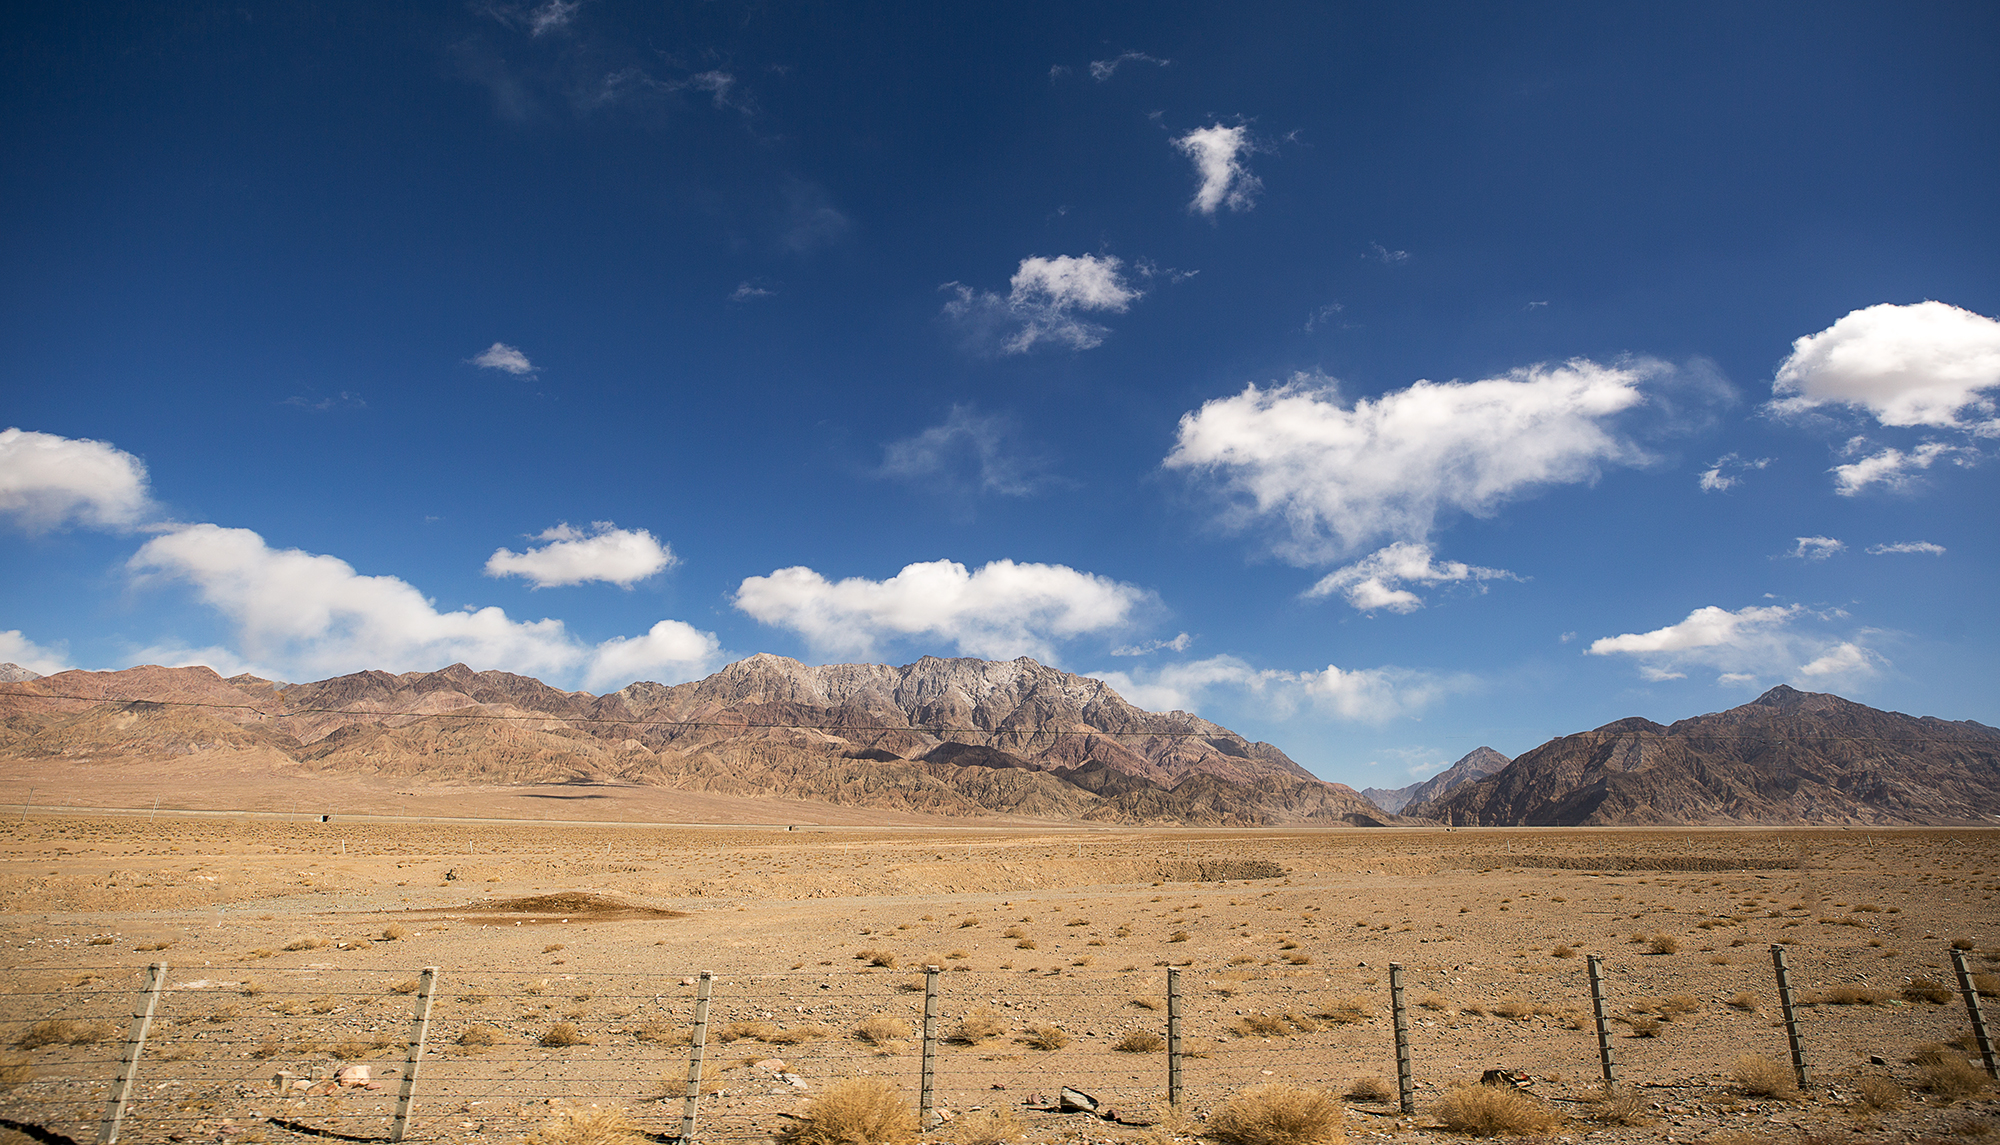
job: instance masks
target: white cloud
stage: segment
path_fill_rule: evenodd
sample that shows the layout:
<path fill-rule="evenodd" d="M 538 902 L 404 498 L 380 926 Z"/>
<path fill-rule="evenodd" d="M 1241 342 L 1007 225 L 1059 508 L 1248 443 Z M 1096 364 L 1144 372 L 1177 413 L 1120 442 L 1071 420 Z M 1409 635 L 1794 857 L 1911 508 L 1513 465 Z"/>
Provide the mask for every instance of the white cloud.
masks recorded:
<path fill-rule="evenodd" d="M 771 296 L 776 292 L 756 285 L 746 279 L 731 293 L 730 300 L 736 302 L 746 301 L 751 299 Z"/>
<path fill-rule="evenodd" d="M 1744 459 L 1732 452 L 1719 457 L 1712 466 L 1699 476 L 1699 488 L 1704 492 L 1721 492 L 1734 487 L 1742 481 L 1742 474 L 1749 471 L 1762 470 L 1772 463 L 1773 458 Z"/>
<path fill-rule="evenodd" d="M 1378 242 L 1371 242 L 1369 251 L 1360 256 L 1365 260 L 1377 261 L 1386 266 L 1394 266 L 1408 261 L 1411 257 L 1408 251 L 1388 249 Z M 1538 304 L 1530 303 L 1528 309 L 1534 309 Z M 1546 302 L 1538 305 L 1546 306 Z"/>
<path fill-rule="evenodd" d="M 434 668 L 459 660 L 479 669 L 501 669 L 548 678 L 582 677 L 599 684 L 622 672 L 652 672 L 669 681 L 693 678 L 709 670 L 720 652 L 715 637 L 670 620 L 642 637 L 590 646 L 572 637 L 560 620 L 516 621 L 496 607 L 441 612 L 411 584 L 392 576 L 364 576 L 340 559 L 295 549 L 273 550 L 252 530 L 197 524 L 180 526 L 149 541 L 127 563 L 140 578 L 184 582 L 235 625 L 239 654 L 294 679 L 310 679 L 366 669 L 397 671 Z"/>
<path fill-rule="evenodd" d="M 472 364 L 484 368 L 497 369 L 515 376 L 526 376 L 535 374 L 537 369 L 522 351 L 500 342 L 496 342 L 486 350 L 468 360 Z"/>
<path fill-rule="evenodd" d="M 1157 639 L 1142 642 L 1138 644 L 1114 648 L 1109 653 L 1114 656 L 1127 657 L 1148 655 L 1163 650 L 1183 653 L 1193 643 L 1193 638 L 1188 632 L 1182 632 L 1170 640 Z"/>
<path fill-rule="evenodd" d="M 608 521 L 598 521 L 587 533 L 562 522 L 533 538 L 549 543 L 517 553 L 503 547 L 494 552 L 484 567 L 489 577 L 519 576 L 542 588 L 601 581 L 626 587 L 679 563 L 670 549 L 645 529 L 625 530 Z"/>
<path fill-rule="evenodd" d="M 1020 261 L 1006 297 L 954 283 L 947 285 L 957 296 L 944 307 L 945 313 L 968 327 L 977 340 L 996 340 L 1003 353 L 1024 353 L 1040 342 L 1055 342 L 1079 351 L 1099 346 L 1108 332 L 1103 326 L 1078 317 L 1079 312 L 1123 312 L 1144 293 L 1131 287 L 1122 275 L 1123 263 L 1116 256 L 1031 256 Z"/>
<path fill-rule="evenodd" d="M 1128 50 L 1111 59 L 1091 61 L 1087 67 L 1094 81 L 1105 82 L 1112 78 L 1120 66 L 1128 62 L 1138 62 L 1149 63 L 1163 68 L 1171 64 L 1172 60 L 1153 57 L 1146 53 Z"/>
<path fill-rule="evenodd" d="M 1587 650 L 1591 656 L 1632 655 L 1643 678 L 1656 681 L 1683 678 L 1693 668 L 1715 670 L 1719 684 L 1734 686 L 1769 680 L 1804 678 L 1849 685 L 1875 673 L 1878 657 L 1853 638 L 1806 630 L 1803 625 L 1831 618 L 1839 614 L 1815 614 L 1798 605 L 1748 606 L 1733 612 L 1715 606 L 1699 607 L 1678 623 L 1644 633 L 1632 633 L 1598 639 Z"/>
<path fill-rule="evenodd" d="M 1291 535 L 1279 551 L 1302 564 L 1337 558 L 1375 539 L 1425 542 L 1445 512 L 1491 515 L 1503 504 L 1547 486 L 1592 481 L 1607 464 L 1637 464 L 1646 459 L 1640 449 L 1615 433 L 1614 417 L 1647 401 L 1640 383 L 1665 367 L 1648 361 L 1606 367 L 1580 358 L 1559 366 L 1538 365 L 1472 383 L 1420 381 L 1405 389 L 1343 407 L 1331 378 L 1298 375 L 1289 383 L 1263 391 L 1253 384 L 1236 396 L 1209 401 L 1181 419 L 1176 444 L 1163 465 L 1206 473 L 1243 498 L 1234 515 L 1237 524 L 1264 517 L 1282 522 Z"/>
<path fill-rule="evenodd" d="M 133 529 L 153 512 L 143 461 L 104 442 L 9 428 L 0 432 L 0 516 L 11 516 L 26 532 L 37 533 L 73 523 L 94 528 L 116 530 Z"/>
<path fill-rule="evenodd" d="M 1838 495 L 1855 496 L 1872 485 L 1882 485 L 1893 490 L 1910 486 L 1918 471 L 1929 469 L 1937 461 L 1949 458 L 1962 465 L 1966 463 L 1966 449 L 1931 440 L 1906 453 L 1893 447 L 1885 447 L 1856 461 L 1836 466 L 1830 470 L 1835 476 L 1835 490 Z M 1865 439 L 1856 437 L 1846 445 L 1849 452 L 1858 452 L 1869 447 Z"/>
<path fill-rule="evenodd" d="M 1863 408 L 1883 425 L 1981 429 L 2000 434 L 2000 420 L 1994 420 L 1994 397 L 1987 392 L 2000 386 L 2000 321 L 1940 302 L 1928 301 L 1909 305 L 1880 304 L 1851 312 L 1823 331 L 1797 339 L 1776 374 L 1772 407 L 1779 414 L 1798 413 L 1827 404 Z M 1968 415 L 1984 421 L 1975 426 L 1964 420 Z"/>
<path fill-rule="evenodd" d="M 1280 719 L 1308 712 L 1345 721 L 1376 724 L 1415 714 L 1451 693 L 1472 687 L 1468 678 L 1445 679 L 1427 673 L 1394 667 L 1348 670 L 1330 664 L 1322 671 L 1291 672 L 1256 668 L 1236 656 L 1222 655 L 1202 660 L 1169 664 L 1147 672 L 1098 671 L 1085 674 L 1105 681 L 1134 704 L 1150 710 L 1197 710 L 1213 692 L 1226 691 L 1251 701 Z"/>
<path fill-rule="evenodd" d="M 832 582 L 808 567 L 791 567 L 743 580 L 736 595 L 735 606 L 759 621 L 798 632 L 820 654 L 867 656 L 885 642 L 917 637 L 948 644 L 962 654 L 1000 660 L 1025 655 L 1053 663 L 1055 641 L 1124 627 L 1153 596 L 1146 590 L 1060 565 L 994 561 L 972 572 L 958 562 L 940 560 L 908 565 L 890 579 L 878 581 L 858 577 Z"/>
<path fill-rule="evenodd" d="M 1261 181 L 1242 163 L 1242 156 L 1253 148 L 1245 125 L 1226 127 L 1218 123 L 1209 127 L 1196 129 L 1172 140 L 1173 145 L 1194 163 L 1200 182 L 1189 209 L 1212 217 L 1224 205 L 1234 211 L 1249 210 L 1254 204 L 1254 197 L 1261 189 Z"/>
<path fill-rule="evenodd" d="M 1384 609 L 1405 614 L 1424 606 L 1421 597 L 1399 586 L 1405 583 L 1431 584 L 1518 578 L 1505 570 L 1479 567 L 1455 561 L 1436 562 L 1431 547 L 1421 543 L 1397 542 L 1327 575 L 1304 594 L 1309 599 L 1340 593 L 1353 607 L 1365 611 Z"/>
<path fill-rule="evenodd" d="M 531 35 L 538 36 L 561 29 L 573 19 L 581 4 L 581 0 L 547 0 L 547 2 L 533 9 L 528 16 L 528 24 Z"/>
<path fill-rule="evenodd" d="M 1014 427 L 1009 419 L 995 415 L 982 415 L 969 406 L 954 405 L 944 422 L 886 446 L 880 473 L 885 476 L 960 495 L 988 493 L 1010 496 L 1028 496 L 1046 484 L 1043 460 L 1008 447 Z"/>
<path fill-rule="evenodd" d="M 1866 550 L 1870 555 L 1911 554 L 1944 555 L 1947 550 L 1943 546 L 1925 541 L 1913 541 L 1872 545 Z"/>
<path fill-rule="evenodd" d="M 1824 560 L 1846 549 L 1845 543 L 1837 539 L 1821 536 L 1805 536 L 1795 538 L 1795 547 L 1787 556 L 1791 558 L 1818 561 Z"/>
<path fill-rule="evenodd" d="M 45 676 L 69 669 L 66 646 L 60 643 L 53 647 L 40 645 L 24 636 L 20 630 L 0 631 L 0 663 L 10 663 Z"/>

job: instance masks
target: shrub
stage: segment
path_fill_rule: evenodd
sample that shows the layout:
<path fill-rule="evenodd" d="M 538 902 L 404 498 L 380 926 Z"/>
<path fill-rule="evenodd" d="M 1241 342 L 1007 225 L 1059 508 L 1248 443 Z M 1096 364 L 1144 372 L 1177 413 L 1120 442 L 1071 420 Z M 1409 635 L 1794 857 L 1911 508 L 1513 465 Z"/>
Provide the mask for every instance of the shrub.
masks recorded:
<path fill-rule="evenodd" d="M 1578 956 L 1576 949 L 1566 944 L 1559 944 L 1551 950 L 1552 957 L 1562 959 L 1574 958 Z"/>
<path fill-rule="evenodd" d="M 321 949 L 329 944 L 327 939 L 314 936 L 307 936 L 294 939 L 281 948 L 287 952 L 297 952 Z"/>
<path fill-rule="evenodd" d="M 914 1139 L 918 1128 L 915 1114 L 890 1081 L 877 1077 L 857 1077 L 834 1083 L 810 1101 L 782 1136 L 794 1145 L 896 1145 Z"/>
<path fill-rule="evenodd" d="M 1699 1000 L 1689 994 L 1676 994 L 1670 996 L 1657 1006 L 1659 1011 L 1663 1016 L 1669 1017 L 1697 1012 L 1701 1007 Z"/>
<path fill-rule="evenodd" d="M 1976 945 L 1973 939 L 1962 937 L 1952 939 L 1951 944 L 1952 949 L 1964 951 L 1971 951 L 1975 949 Z"/>
<path fill-rule="evenodd" d="M 1023 1030 L 1022 1041 L 1033 1048 L 1048 1051 L 1059 1049 L 1068 1044 L 1069 1036 L 1057 1026 L 1038 1024 L 1028 1026 Z"/>
<path fill-rule="evenodd" d="M 1115 1051 L 1127 1053 L 1152 1053 L 1162 1051 L 1167 1043 L 1162 1036 L 1150 1030 L 1132 1030 L 1121 1037 L 1112 1047 Z"/>
<path fill-rule="evenodd" d="M 894 969 L 898 966 L 898 958 L 893 952 L 871 948 L 858 951 L 853 955 L 855 959 L 864 961 L 870 966 Z"/>
<path fill-rule="evenodd" d="M 539 1042 L 543 1047 L 560 1048 L 586 1044 L 585 1040 L 574 1024 L 570 1022 L 560 1022 L 553 1025 L 541 1035 Z"/>
<path fill-rule="evenodd" d="M 690 1044 L 692 1040 L 691 1034 L 686 1028 L 664 1022 L 650 1021 L 628 1031 L 635 1040 L 667 1046 L 677 1046 Z"/>
<path fill-rule="evenodd" d="M 1745 1055 L 1736 1059 L 1731 1070 L 1738 1088 L 1748 1095 L 1774 1097 L 1790 1101 L 1798 1095 L 1795 1073 L 1790 1066 L 1760 1055 Z"/>
<path fill-rule="evenodd" d="M 1680 952 L 1680 945 L 1678 940 L 1671 936 L 1655 934 L 1647 942 L 1648 953 L 1656 955 L 1668 955 Z"/>
<path fill-rule="evenodd" d="M 546 944 L 541 952 L 545 954 L 559 952 L 566 948 L 565 944 L 561 942 Z"/>
<path fill-rule="evenodd" d="M 1663 1024 L 1658 1020 L 1649 1016 L 1640 1015 L 1632 1017 L 1628 1021 L 1631 1037 L 1638 1038 L 1658 1038 Z"/>
<path fill-rule="evenodd" d="M 1185 942 L 1190 940 L 1191 936 L 1186 930 L 1179 930 L 1174 932 L 1169 936 L 1168 941 L 1174 943 Z"/>
<path fill-rule="evenodd" d="M 403 938 L 408 933 L 401 925 L 391 924 L 382 931 L 382 939 L 386 941 L 395 941 Z"/>
<path fill-rule="evenodd" d="M 1366 1001 L 1357 997 L 1343 996 L 1330 999 L 1318 1010 L 1317 1016 L 1329 1022 L 1340 1024 L 1354 1024 L 1366 1021 L 1373 1015 Z"/>
<path fill-rule="evenodd" d="M 1208 1122 L 1208 1133 L 1228 1145 L 1332 1145 L 1345 1140 L 1345 1111 L 1337 1099 L 1322 1091 L 1269 1083 L 1247 1089 L 1230 1098 Z"/>
<path fill-rule="evenodd" d="M 490 1026 L 476 1024 L 463 1028 L 455 1042 L 469 1052 L 480 1052 L 498 1043 L 500 1039 L 498 1033 Z"/>
<path fill-rule="evenodd" d="M 525 1138 L 525 1145 L 644 1145 L 645 1139 L 620 1109 L 564 1109 L 539 1125 Z"/>
<path fill-rule="evenodd" d="M 1928 1044 L 1918 1048 L 1914 1056 L 1918 1066 L 1917 1083 L 1919 1087 L 1948 1100 L 1956 1100 L 1976 1095 L 1986 1089 L 1987 1079 L 1982 1072 L 1970 1066 L 1960 1053 L 1944 1045 Z"/>
<path fill-rule="evenodd" d="M 1025 1130 L 1024 1126 L 1011 1110 L 1004 1108 L 986 1109 L 960 1118 L 950 1126 L 950 1140 L 956 1145 L 1006 1145 L 1019 1139 Z"/>
<path fill-rule="evenodd" d="M 980 920 L 977 916 L 967 915 L 957 925 L 958 928 L 967 928 L 980 925 Z"/>
<path fill-rule="evenodd" d="M 1857 1080 L 1854 1087 L 1857 1104 L 1871 1111 L 1884 1111 L 1898 1109 L 1908 1094 L 1905 1088 L 1890 1078 L 1879 1076 L 1866 1076 Z"/>
<path fill-rule="evenodd" d="M 1592 1117 L 1601 1123 L 1638 1127 L 1652 1124 L 1654 1119 L 1649 1115 L 1648 1104 L 1641 1095 L 1631 1090 L 1608 1085 L 1600 1092 L 1598 1107 Z"/>
<path fill-rule="evenodd" d="M 1258 1013 L 1251 1013 L 1242 1017 L 1232 1028 L 1240 1037 L 1280 1037 L 1289 1035 L 1292 1031 L 1291 1026 L 1280 1016 Z"/>
<path fill-rule="evenodd" d="M 1495 1015 L 1514 1020 L 1524 1020 L 1535 1015 L 1539 1009 L 1532 1004 L 1523 1001 L 1510 999 L 1495 1005 L 1492 1010 Z"/>
<path fill-rule="evenodd" d="M 1741 1011 L 1748 1012 L 1756 1012 L 1761 1005 L 1756 995 L 1748 992 L 1738 992 L 1728 999 L 1726 1004 Z"/>
<path fill-rule="evenodd" d="M 110 1039 L 114 1034 L 109 1024 L 78 1022 L 66 1019 L 51 1019 L 35 1023 L 16 1040 L 17 1048 L 28 1050 L 50 1045 L 82 1045 L 98 1043 Z"/>
<path fill-rule="evenodd" d="M 1039 949 L 1038 944 L 1033 938 L 1023 937 L 1016 941 L 1015 945 L 1017 949 L 1030 950 L 1034 950 Z"/>
<path fill-rule="evenodd" d="M 1504 1135 L 1539 1135 L 1549 1133 L 1557 1123 L 1555 1115 L 1535 1099 L 1515 1089 L 1473 1084 L 1461 1086 L 1447 1093 L 1434 1110 L 1434 1115 L 1447 1130 L 1485 1137 Z"/>
<path fill-rule="evenodd" d="M 1157 1011 L 1165 1009 L 1166 1005 L 1165 1000 L 1157 997 L 1141 997 L 1130 1000 L 1133 1006 L 1150 1011 Z"/>
<path fill-rule="evenodd" d="M 886 1046 L 911 1037 L 911 1028 L 902 1020 L 884 1015 L 877 1015 L 864 1020 L 855 1027 L 854 1036 L 860 1040 L 878 1047 Z"/>
<path fill-rule="evenodd" d="M 1003 1017 L 990 1007 L 980 1006 L 968 1013 L 960 1020 L 953 1034 L 954 1040 L 968 1044 L 976 1044 L 1005 1032 L 1006 1023 Z"/>
<path fill-rule="evenodd" d="M 1344 1095 L 1348 1100 L 1377 1102 L 1386 1102 L 1396 1097 L 1398 1093 L 1385 1078 L 1374 1075 L 1354 1079 L 1349 1085 Z"/>
<path fill-rule="evenodd" d="M 1982 997 L 1993 997 L 2000 996 L 2000 975 L 1979 973 L 1971 975 L 1970 981 L 1976 993 Z"/>
<path fill-rule="evenodd" d="M 774 1024 L 764 1021 L 732 1021 L 716 1030 L 716 1039 L 726 1045 L 741 1040 L 768 1041 L 779 1032 Z"/>
<path fill-rule="evenodd" d="M 411 978 L 398 981 L 390 984 L 389 990 L 394 993 L 402 995 L 414 994 L 420 988 L 418 979 Z"/>
<path fill-rule="evenodd" d="M 1442 996 L 1432 993 L 1419 998 L 1416 1003 L 1418 1007 L 1431 1011 L 1442 1011 L 1448 1009 L 1449 1005 Z"/>
<path fill-rule="evenodd" d="M 831 1031 L 824 1026 L 812 1025 L 778 1030 L 762 1039 L 771 1044 L 791 1046 L 831 1036 Z"/>
<path fill-rule="evenodd" d="M 1090 925 L 1089 919 L 1078 917 L 1068 921 L 1065 925 L 1069 927 L 1081 927 Z"/>
<path fill-rule="evenodd" d="M 1022 939 L 1028 937 L 1026 932 L 1020 925 L 1015 925 L 1007 928 L 1003 933 L 1002 937 L 1013 939 Z"/>
<path fill-rule="evenodd" d="M 1905 1001 L 1939 1004 L 1950 1002 L 1953 996 L 1952 991 L 1942 984 L 1932 979 L 1922 978 L 1913 980 L 1903 987 L 1901 994 Z"/>

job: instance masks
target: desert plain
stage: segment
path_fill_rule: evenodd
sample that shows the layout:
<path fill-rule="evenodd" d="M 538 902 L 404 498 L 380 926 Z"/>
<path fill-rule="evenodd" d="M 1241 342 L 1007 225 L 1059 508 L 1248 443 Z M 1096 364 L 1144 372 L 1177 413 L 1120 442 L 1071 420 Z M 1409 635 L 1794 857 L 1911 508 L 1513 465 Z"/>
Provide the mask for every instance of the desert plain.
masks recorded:
<path fill-rule="evenodd" d="M 970 822 L 767 806 L 764 825 L 644 821 L 671 809 L 569 788 L 542 792 L 543 819 L 500 818 L 526 800 L 391 800 L 363 810 L 217 812 L 31 807 L 0 826 L 0 1113 L 15 1134 L 95 1140 L 150 964 L 167 966 L 120 1134 L 121 1141 L 387 1140 L 408 1064 L 413 1015 L 428 992 L 430 1007 L 407 1140 L 518 1141 L 566 1109 L 619 1108 L 638 1130 L 666 1139 L 682 1130 L 700 976 L 710 974 L 696 1136 L 767 1141 L 833 1081 L 879 1074 L 918 1100 L 927 985 L 936 991 L 933 1141 L 1190 1142 L 1232 1094 L 1279 1082 L 1343 1094 L 1349 1138 L 1414 1142 L 1464 1140 L 1440 1123 L 1438 1103 L 1491 1068 L 1518 1073 L 1552 1120 L 1527 1132 L 1559 1141 L 1976 1141 L 2000 1126 L 1949 955 L 1956 944 L 1989 994 L 2000 971 L 2000 832 L 1980 829 L 1161 829 Z M 1773 978 L 1772 946 L 1786 952 L 1810 1083 L 1797 1094 Z M 1390 964 L 1403 967 L 1416 1113 L 1398 1110 Z M 1183 1017 L 1182 1102 L 1166 1107 L 1168 971 L 1176 969 Z M 1601 955 L 1617 1087 L 1604 1088 L 1586 964 Z M 1095 1097 L 1115 1118 L 1052 1111 L 1065 1085 Z M 332 1080 L 367 1065 L 366 1086 Z"/>

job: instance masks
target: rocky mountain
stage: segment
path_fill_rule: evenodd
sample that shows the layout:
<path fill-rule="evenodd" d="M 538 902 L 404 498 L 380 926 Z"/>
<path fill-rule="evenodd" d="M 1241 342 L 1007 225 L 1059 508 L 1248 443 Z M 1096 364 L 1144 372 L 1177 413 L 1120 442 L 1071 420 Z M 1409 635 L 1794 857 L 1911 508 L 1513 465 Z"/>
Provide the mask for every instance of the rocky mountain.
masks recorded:
<path fill-rule="evenodd" d="M 1434 799 L 1465 783 L 1496 773 L 1510 762 L 1509 758 L 1490 747 L 1482 746 L 1462 757 L 1446 769 L 1426 780 L 1397 789 L 1363 788 L 1360 794 L 1389 812 L 1398 812 L 1410 804 Z"/>
<path fill-rule="evenodd" d="M 22 682 L 40 678 L 40 674 L 11 662 L 0 662 L 0 683 Z"/>
<path fill-rule="evenodd" d="M 636 783 L 739 796 L 783 798 L 960 816 L 998 813 L 1061 820 L 1218 825 L 1278 823 L 1380 824 L 1400 821 L 1343 785 L 1318 780 L 1277 749 L 1185 712 L 1143 712 L 1102 681 L 1067 674 L 1025 658 L 1007 662 L 927 657 L 909 665 L 807 665 L 779 656 L 757 654 L 704 679 L 674 686 L 640 682 L 604 696 L 554 689 L 533 678 L 457 665 L 430 673 L 363 672 L 298 686 L 245 676 L 224 679 L 209 669 L 144 667 L 109 673 L 67 672 L 11 685 L 0 696 L 0 762 L 59 758 L 83 763 L 228 761 L 293 774 L 358 774 L 488 786 L 557 783 Z"/>
<path fill-rule="evenodd" d="M 1464 825 L 1862 824 L 1874 825 L 1989 823 L 2000 821 L 2000 730 L 1982 724 L 1884 712 L 1828 694 L 1806 693 L 1781 685 L 1743 706 L 1662 725 L 1635 716 L 1552 741 L 1522 755 L 1496 774 L 1403 809 L 1404 814 Z"/>

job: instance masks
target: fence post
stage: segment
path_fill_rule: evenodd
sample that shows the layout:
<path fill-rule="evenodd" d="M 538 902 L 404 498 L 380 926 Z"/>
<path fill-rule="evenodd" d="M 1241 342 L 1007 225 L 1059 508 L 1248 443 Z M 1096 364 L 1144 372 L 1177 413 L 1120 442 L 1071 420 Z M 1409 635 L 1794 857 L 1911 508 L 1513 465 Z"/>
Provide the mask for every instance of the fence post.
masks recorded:
<path fill-rule="evenodd" d="M 1170 967 L 1167 972 L 1168 1050 L 1168 1103 L 1177 1106 L 1182 1102 L 1184 1092 L 1183 1067 L 1181 970 Z"/>
<path fill-rule="evenodd" d="M 1995 1048 L 1985 1023 L 1976 988 L 1973 983 L 1965 952 L 1954 947 L 1950 952 L 1963 999 L 1965 1003 L 1977 1045 L 1981 1053 L 1984 1067 L 1990 1076 L 2000 1079 L 2000 1063 L 1996 1062 Z"/>
<path fill-rule="evenodd" d="M 424 967 L 420 975 L 414 1011 L 408 1039 L 407 1055 L 390 1135 L 391 1142 L 403 1142 L 407 1133 L 417 1080 L 426 1043 L 438 967 Z"/>
<path fill-rule="evenodd" d="M 112 1145 L 116 1142 L 135 1082 L 137 1068 L 167 974 L 168 966 L 164 963 L 154 963 L 149 966 L 145 983 L 135 1005 L 117 1076 L 100 1123 L 97 1141 L 101 1145 Z"/>
<path fill-rule="evenodd" d="M 1392 962 L 1389 967 L 1391 1003 L 1394 1035 L 1400 1111 L 1407 1116 L 1416 1113 L 1408 1015 L 1404 992 L 1404 969 L 1401 964 Z"/>
<path fill-rule="evenodd" d="M 938 1032 L 940 967 L 926 965 L 922 1039 L 919 1114 L 920 1131 L 928 1131 L 934 1123 L 935 1097 L 935 1064 Z"/>
<path fill-rule="evenodd" d="M 712 971 L 701 971 L 698 984 L 694 1028 L 691 1038 L 687 1088 L 679 1138 L 681 1142 L 690 1142 L 694 1139 L 702 1074 L 702 1069 L 713 981 Z"/>
<path fill-rule="evenodd" d="M 1809 1074 L 1795 1013 L 1795 1004 L 1784 947 L 1773 943 L 1770 948 L 1781 1009 L 1797 1083 L 1802 1090 L 1809 1085 Z"/>
<path fill-rule="evenodd" d="M 1603 1081 L 1608 1085 L 1616 1083 L 1616 1071 L 1603 986 L 1601 956 L 1593 954 L 1587 956 L 1587 970 Z"/>

